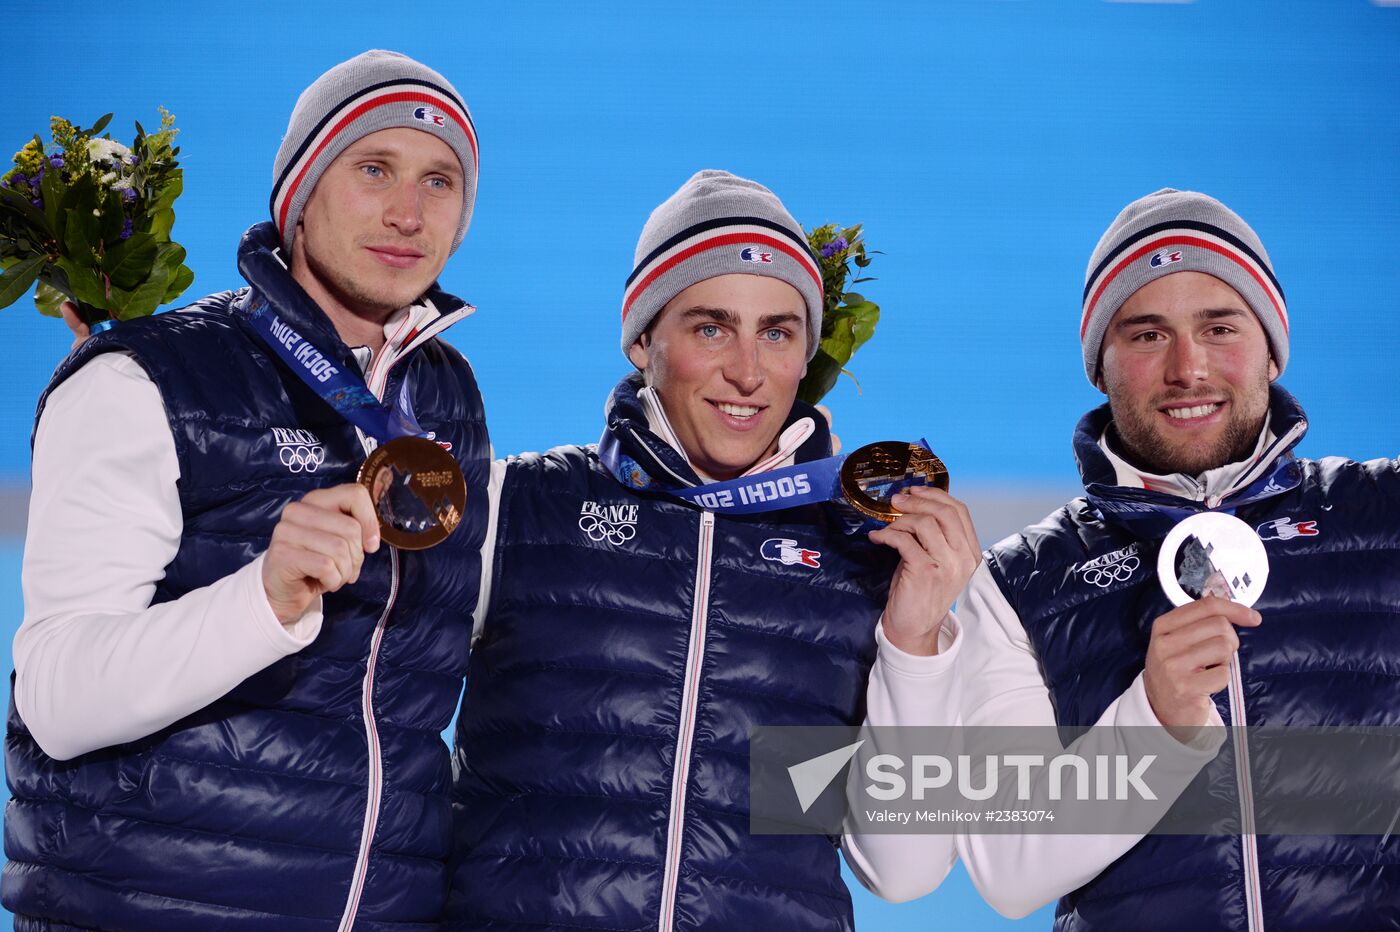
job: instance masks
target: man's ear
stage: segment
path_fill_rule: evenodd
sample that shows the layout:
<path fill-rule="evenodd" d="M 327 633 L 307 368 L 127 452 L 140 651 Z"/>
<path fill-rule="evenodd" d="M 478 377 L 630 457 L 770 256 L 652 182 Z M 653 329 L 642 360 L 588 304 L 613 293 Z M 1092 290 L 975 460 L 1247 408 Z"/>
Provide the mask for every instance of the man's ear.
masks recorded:
<path fill-rule="evenodd" d="M 1269 381 L 1272 382 L 1278 378 L 1279 374 L 1279 370 L 1275 360 L 1271 353 L 1269 364 Z"/>
<path fill-rule="evenodd" d="M 1095 377 L 1094 385 L 1104 394 L 1107 395 L 1106 385 L 1101 367 Z"/>
<path fill-rule="evenodd" d="M 650 341 L 649 333 L 645 332 L 628 348 L 627 356 L 638 370 L 645 371 L 649 365 L 650 355 L 649 349 Z"/>

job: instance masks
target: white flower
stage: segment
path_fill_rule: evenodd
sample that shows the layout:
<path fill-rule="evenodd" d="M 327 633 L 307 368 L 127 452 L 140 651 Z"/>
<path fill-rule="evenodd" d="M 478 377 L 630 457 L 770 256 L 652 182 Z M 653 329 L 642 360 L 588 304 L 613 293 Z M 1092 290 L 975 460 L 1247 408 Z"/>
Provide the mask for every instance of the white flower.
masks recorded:
<path fill-rule="evenodd" d="M 99 182 L 104 185 L 111 185 L 116 180 L 117 176 L 115 172 L 109 172 L 99 176 Z"/>
<path fill-rule="evenodd" d="M 111 189 L 115 191 L 121 191 L 129 189 L 133 187 L 133 180 L 129 177 L 124 177 L 117 180 L 111 185 Z M 106 183 L 105 179 L 112 175 L 103 175 L 103 182 Z"/>
<path fill-rule="evenodd" d="M 124 158 L 130 155 L 130 149 L 122 144 L 113 140 L 100 138 L 89 139 L 87 146 L 87 152 L 90 162 L 100 162 L 113 161 Z"/>

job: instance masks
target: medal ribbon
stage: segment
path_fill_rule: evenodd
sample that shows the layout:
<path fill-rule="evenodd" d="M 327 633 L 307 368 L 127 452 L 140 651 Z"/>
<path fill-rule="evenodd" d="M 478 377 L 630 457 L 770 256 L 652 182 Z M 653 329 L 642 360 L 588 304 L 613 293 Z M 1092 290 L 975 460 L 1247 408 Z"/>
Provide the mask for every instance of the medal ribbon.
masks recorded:
<path fill-rule="evenodd" d="M 345 370 L 334 363 L 328 355 L 273 311 L 269 304 L 260 303 L 250 309 L 249 321 L 260 338 L 296 373 L 299 378 L 340 415 L 382 444 L 400 437 L 426 435 L 416 421 L 408 395 L 407 380 L 403 385 L 392 407 L 387 407 L 374 396 L 359 373 Z"/>
<path fill-rule="evenodd" d="M 747 515 L 836 500 L 844 501 L 840 478 L 841 468 L 848 455 L 842 454 L 728 480 L 688 487 L 665 483 L 646 473 L 635 461 L 625 455 L 611 432 L 606 432 L 597 452 L 605 466 L 623 481 L 635 488 L 656 489 L 687 502 L 720 514 Z M 867 492 L 884 499 L 920 482 L 908 477 L 868 488 Z M 927 441 L 920 439 L 917 444 L 928 450 Z"/>

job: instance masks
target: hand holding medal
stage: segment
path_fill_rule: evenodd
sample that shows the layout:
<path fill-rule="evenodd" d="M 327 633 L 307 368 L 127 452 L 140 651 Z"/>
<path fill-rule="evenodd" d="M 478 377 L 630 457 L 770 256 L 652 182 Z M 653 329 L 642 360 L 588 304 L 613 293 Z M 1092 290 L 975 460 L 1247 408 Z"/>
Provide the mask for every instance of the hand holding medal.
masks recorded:
<path fill-rule="evenodd" d="M 1189 516 L 1175 526 L 1164 541 L 1158 556 L 1157 573 L 1164 592 L 1176 608 L 1153 621 L 1143 679 L 1148 698 L 1157 719 L 1179 740 L 1188 741 L 1211 718 L 1212 697 L 1238 679 L 1238 636 L 1234 628 L 1259 626 L 1262 617 L 1251 608 L 1262 593 L 1268 577 L 1268 560 L 1262 543 L 1249 525 L 1225 513 L 1209 512 Z"/>
<path fill-rule="evenodd" d="M 899 442 L 883 442 L 865 446 L 850 455 L 841 468 L 841 490 L 846 502 L 862 514 L 885 525 L 869 532 L 870 541 L 894 548 L 902 557 L 893 577 L 882 623 L 885 636 L 892 646 L 907 653 L 926 656 L 937 653 L 939 630 L 953 603 L 981 561 L 980 545 L 967 507 L 948 493 L 948 473 L 942 462 L 925 445 Z"/>

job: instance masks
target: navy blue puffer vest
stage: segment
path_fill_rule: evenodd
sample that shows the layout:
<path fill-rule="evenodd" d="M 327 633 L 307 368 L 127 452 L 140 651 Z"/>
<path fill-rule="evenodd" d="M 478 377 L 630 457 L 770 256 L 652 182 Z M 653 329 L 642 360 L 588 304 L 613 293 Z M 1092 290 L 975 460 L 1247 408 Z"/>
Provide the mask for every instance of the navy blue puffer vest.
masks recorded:
<path fill-rule="evenodd" d="M 835 845 L 827 837 L 751 835 L 749 831 L 748 735 L 755 725 L 858 724 L 863 718 L 864 683 L 894 561 L 893 552 L 844 533 L 830 508 L 813 506 L 746 518 L 716 516 L 636 485 L 666 470 L 696 482 L 686 462 L 647 431 L 631 381 L 623 381 L 612 396 L 606 437 L 621 447 L 621 482 L 590 447 L 570 447 L 510 459 L 502 496 L 489 613 L 473 655 L 457 734 L 455 802 L 457 835 L 449 925 L 460 929 L 849 930 L 853 920 Z M 822 429 L 799 453 L 800 462 L 826 453 L 828 438 Z M 772 540 L 792 541 L 791 562 L 782 562 Z"/>
<path fill-rule="evenodd" d="M 324 598 L 324 624 L 315 643 L 251 677 L 224 698 L 145 739 L 60 762 L 43 755 L 10 703 L 5 767 L 13 796 L 5 816 L 4 906 L 21 915 L 53 920 L 53 928 L 334 930 L 353 909 L 357 929 L 434 929 L 446 895 L 450 824 L 450 759 L 439 733 L 449 724 L 465 671 L 485 524 L 488 443 L 480 399 L 469 365 L 454 349 L 429 336 L 390 370 L 387 398 L 406 380 L 422 427 L 450 446 L 468 478 L 468 506 L 462 525 L 441 546 L 412 554 L 386 547 L 366 559 L 359 582 Z M 240 250 L 240 266 L 253 288 L 212 296 L 187 310 L 127 323 L 89 341 L 58 370 L 55 386 L 96 353 L 123 349 L 137 358 L 161 391 L 179 457 L 184 536 L 154 601 L 165 602 L 225 576 L 263 551 L 284 505 L 311 490 L 352 480 L 365 454 L 354 430 L 268 351 L 246 324 L 252 302 L 267 301 L 341 365 L 358 372 L 351 352 L 268 251 L 274 236 L 268 223 L 251 229 Z M 462 316 L 462 302 L 435 290 L 429 296 L 446 313 L 432 333 Z M 280 447 L 290 438 L 325 455 L 286 462 Z M 45 922 L 19 919 L 16 928 L 51 928 Z"/>
<path fill-rule="evenodd" d="M 1270 578 L 1259 603 L 1262 626 L 1238 631 L 1247 725 L 1400 725 L 1400 461 L 1295 460 L 1286 454 L 1271 464 L 1258 481 L 1221 506 L 1259 531 L 1270 559 Z M 1076 432 L 1075 449 L 1089 494 L 988 551 L 990 569 L 1032 640 L 1061 726 L 1090 726 L 1143 668 L 1152 621 L 1171 609 L 1154 573 L 1160 541 L 1175 522 L 1200 506 L 1165 494 L 1113 486 L 1113 470 L 1096 444 L 1110 418 L 1106 406 L 1088 414 Z M 1248 904 L 1256 903 L 1256 927 L 1271 930 L 1400 928 L 1400 843 L 1371 836 L 1257 836 L 1258 874 L 1246 868 L 1246 840 L 1238 836 L 1161 836 L 1148 836 L 1090 883 L 1060 901 L 1057 930 L 1249 929 Z M 1275 435 L 1300 437 L 1307 424 L 1291 395 L 1273 388 L 1271 426 Z M 1215 698 L 1224 722 L 1240 721 L 1224 691 Z"/>

